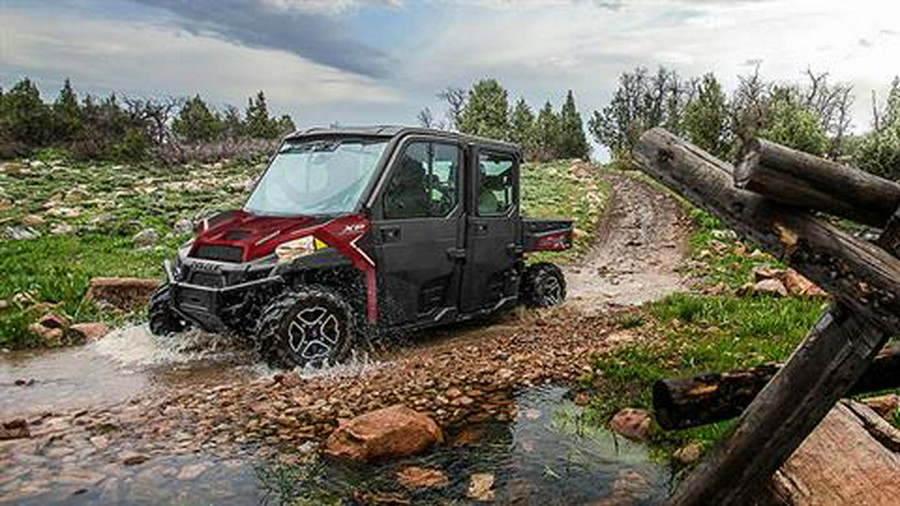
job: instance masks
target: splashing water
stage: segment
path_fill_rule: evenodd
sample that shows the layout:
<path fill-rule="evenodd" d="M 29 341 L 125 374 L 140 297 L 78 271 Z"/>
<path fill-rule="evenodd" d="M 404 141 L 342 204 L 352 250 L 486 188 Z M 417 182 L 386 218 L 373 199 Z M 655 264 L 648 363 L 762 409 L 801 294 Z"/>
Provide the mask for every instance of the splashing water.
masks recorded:
<path fill-rule="evenodd" d="M 198 330 L 190 330 L 186 332 L 169 336 L 156 336 L 150 333 L 146 325 L 129 325 L 113 331 L 101 340 L 87 347 L 98 353 L 124 365 L 133 366 L 155 366 L 171 364 L 183 364 L 202 361 L 231 361 L 244 358 L 253 353 L 248 347 L 232 336 L 208 333 Z"/>

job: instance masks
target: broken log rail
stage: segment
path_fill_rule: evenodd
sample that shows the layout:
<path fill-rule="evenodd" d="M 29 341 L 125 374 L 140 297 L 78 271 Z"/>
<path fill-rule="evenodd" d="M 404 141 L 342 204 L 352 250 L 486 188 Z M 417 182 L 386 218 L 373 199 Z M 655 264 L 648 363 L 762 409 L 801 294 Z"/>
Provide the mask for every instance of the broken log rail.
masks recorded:
<path fill-rule="evenodd" d="M 723 373 L 709 373 L 686 378 L 676 378 L 657 381 L 652 388 L 654 416 L 661 428 L 668 430 L 678 430 L 717 422 L 738 417 L 777 372 L 782 364 L 767 364 L 757 367 Z M 854 395 L 900 388 L 900 343 L 883 348 L 866 370 L 864 374 L 846 394 Z"/>
<path fill-rule="evenodd" d="M 859 381 L 878 352 L 900 326 L 900 264 L 895 247 L 900 232 L 896 200 L 884 204 L 885 209 L 872 214 L 860 208 L 871 204 L 865 191 L 845 191 L 852 179 L 860 189 L 877 184 L 887 195 L 894 191 L 892 185 L 852 169 L 801 156 L 771 143 L 759 142 L 745 153 L 736 185 L 734 167 L 664 130 L 657 127 L 644 133 L 633 151 L 633 160 L 644 172 L 717 217 L 730 228 L 788 264 L 826 290 L 835 299 L 785 365 L 779 369 L 733 425 L 729 433 L 678 487 L 670 501 L 677 505 L 733 505 L 753 503 L 774 474 L 832 408 Z M 868 223 L 887 222 L 880 244 L 867 243 L 802 208 L 848 215 Z M 844 207 L 831 204 L 828 195 L 848 200 Z M 801 192 L 803 185 L 816 191 Z"/>

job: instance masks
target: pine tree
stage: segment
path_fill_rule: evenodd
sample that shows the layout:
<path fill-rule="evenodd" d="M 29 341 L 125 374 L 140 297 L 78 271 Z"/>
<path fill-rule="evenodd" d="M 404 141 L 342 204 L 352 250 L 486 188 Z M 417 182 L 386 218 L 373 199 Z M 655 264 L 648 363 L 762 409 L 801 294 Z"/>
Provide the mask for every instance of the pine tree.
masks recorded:
<path fill-rule="evenodd" d="M 5 136 L 9 136 L 10 140 L 18 143 L 28 150 L 43 147 L 51 140 L 52 130 L 52 118 L 50 109 L 42 100 L 39 89 L 30 79 L 24 78 L 12 87 L 4 96 L 2 114 L 0 118 L 0 127 L 4 130 Z"/>
<path fill-rule="evenodd" d="M 81 111 L 76 94 L 71 85 L 70 80 L 66 78 L 57 98 L 52 107 L 54 126 L 54 141 L 60 141 L 67 142 L 71 141 L 79 134 L 81 127 Z"/>
<path fill-rule="evenodd" d="M 278 132 L 280 136 L 286 135 L 295 131 L 296 130 L 296 126 L 293 120 L 290 115 L 284 114 L 277 120 Z"/>
<path fill-rule="evenodd" d="M 251 97 L 248 102 L 248 107 L 245 114 L 245 133 L 249 138 L 273 139 L 279 137 L 279 129 L 277 121 L 273 121 L 269 114 L 265 96 L 263 91 L 259 91 L 255 97 Z"/>
<path fill-rule="evenodd" d="M 560 133 L 560 120 L 558 115 L 554 111 L 551 103 L 547 101 L 539 113 L 536 122 L 535 127 L 536 159 L 544 161 L 552 160 L 559 157 Z"/>
<path fill-rule="evenodd" d="M 510 140 L 520 146 L 527 158 L 531 158 L 535 150 L 535 118 L 533 113 L 523 98 L 519 98 L 511 113 L 510 124 Z"/>
<path fill-rule="evenodd" d="M 469 92 L 467 102 L 460 115 L 458 128 L 460 132 L 501 140 L 508 140 L 510 132 L 508 112 L 508 103 L 507 92 L 495 79 L 487 79 L 477 82 Z"/>
<path fill-rule="evenodd" d="M 222 124 L 218 114 L 211 110 L 198 94 L 186 101 L 172 124 L 172 130 L 178 136 L 191 143 L 211 141 L 218 137 L 222 129 Z"/>
<path fill-rule="evenodd" d="M 705 74 L 697 87 L 695 95 L 688 103 L 685 108 L 683 122 L 686 134 L 692 143 L 717 156 L 723 158 L 727 156 L 731 148 L 732 141 L 729 126 L 729 106 L 720 84 L 712 73 Z"/>
<path fill-rule="evenodd" d="M 236 139 L 242 136 L 245 126 L 238 108 L 229 104 L 225 109 L 222 120 L 222 135 L 228 139 Z"/>
<path fill-rule="evenodd" d="M 559 127 L 560 131 L 559 136 L 559 156 L 566 158 L 573 158 L 586 159 L 589 154 L 590 148 L 586 139 L 581 116 L 577 109 L 572 90 L 569 90 L 564 104 L 560 113 Z"/>

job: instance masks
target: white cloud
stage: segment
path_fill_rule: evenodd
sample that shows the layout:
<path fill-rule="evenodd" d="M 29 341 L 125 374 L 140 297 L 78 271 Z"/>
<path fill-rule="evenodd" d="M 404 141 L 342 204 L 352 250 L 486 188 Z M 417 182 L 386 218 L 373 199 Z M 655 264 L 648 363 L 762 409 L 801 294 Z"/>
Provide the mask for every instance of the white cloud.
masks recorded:
<path fill-rule="evenodd" d="M 214 38 L 182 31 L 163 25 L 125 21 L 116 21 L 48 14 L 33 15 L 26 11 L 7 9 L 3 16 L 4 32 L 0 46 L 0 67 L 5 81 L 22 76 L 30 76 L 49 81 L 47 85 L 57 86 L 63 77 L 70 77 L 77 88 L 155 96 L 199 93 L 217 103 L 231 103 L 243 107 L 247 96 L 262 88 L 272 102 L 285 107 L 314 105 L 324 107 L 337 102 L 375 104 L 396 102 L 400 96 L 388 86 L 375 80 L 308 61 L 288 52 L 239 46 Z"/>
<path fill-rule="evenodd" d="M 470 80 L 485 76 L 498 76 L 507 86 L 532 98 L 563 93 L 566 88 L 574 89 L 583 107 L 601 108 L 615 88 L 618 75 L 637 66 L 667 65 L 688 76 L 714 71 L 729 88 L 736 84 L 737 76 L 753 69 L 745 64 L 749 60 L 761 60 L 764 77 L 795 82 L 807 68 L 830 72 L 832 79 L 853 83 L 857 94 L 856 113 L 858 127 L 867 127 L 869 112 L 868 97 L 873 89 L 883 90 L 900 69 L 895 65 L 900 46 L 900 4 L 884 0 L 860 0 L 853 2 L 827 2 L 808 0 L 775 0 L 764 2 L 678 2 L 644 1 L 625 2 L 620 9 L 598 9 L 596 4 L 586 1 L 539 11 L 510 9 L 493 16 L 460 16 L 447 19 L 441 31 L 417 52 L 408 76 L 425 80 L 438 87 L 448 84 L 467 84 Z M 417 69 L 427 69 L 426 75 L 417 74 Z"/>
<path fill-rule="evenodd" d="M 362 7 L 370 6 L 379 7 L 400 7 L 404 4 L 404 0 L 260 0 L 262 4 L 278 10 L 291 11 L 314 14 L 323 14 L 336 15 Z"/>

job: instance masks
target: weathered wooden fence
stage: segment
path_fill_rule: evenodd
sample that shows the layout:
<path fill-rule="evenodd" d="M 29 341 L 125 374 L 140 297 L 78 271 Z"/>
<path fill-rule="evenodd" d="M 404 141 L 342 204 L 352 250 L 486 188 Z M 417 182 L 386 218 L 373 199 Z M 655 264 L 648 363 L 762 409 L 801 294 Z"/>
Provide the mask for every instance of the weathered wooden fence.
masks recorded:
<path fill-rule="evenodd" d="M 793 267 L 833 295 L 833 303 L 782 367 L 778 368 L 734 424 L 730 432 L 680 485 L 670 501 L 676 505 L 751 505 L 766 488 L 774 472 L 785 462 L 840 399 L 857 385 L 875 357 L 900 325 L 900 186 L 884 179 L 765 141 L 753 142 L 745 152 L 737 169 L 659 127 L 645 132 L 633 152 L 634 161 L 643 171 L 717 217 L 735 231 Z M 877 243 L 865 241 L 836 227 L 813 212 L 824 212 L 884 229 Z"/>

